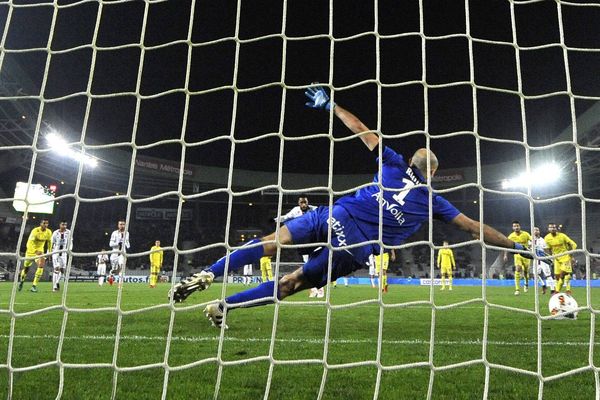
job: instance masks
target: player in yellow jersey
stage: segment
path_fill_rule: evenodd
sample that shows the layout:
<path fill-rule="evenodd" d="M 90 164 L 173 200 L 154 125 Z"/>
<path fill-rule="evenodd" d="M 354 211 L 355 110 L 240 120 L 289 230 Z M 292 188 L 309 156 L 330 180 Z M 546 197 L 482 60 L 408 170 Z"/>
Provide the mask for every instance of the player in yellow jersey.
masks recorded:
<path fill-rule="evenodd" d="M 163 263 L 163 252 L 161 246 L 160 247 L 161 242 L 159 240 L 155 240 L 155 245 L 151 247 L 150 251 L 153 252 L 149 254 L 150 262 L 150 267 L 151 271 L 150 280 L 150 288 L 154 288 L 156 285 L 158 280 L 158 276 Z"/>
<path fill-rule="evenodd" d="M 531 260 L 515 253 L 514 258 L 515 274 L 514 278 L 515 284 L 515 295 L 520 295 L 520 280 L 522 276 L 525 279 L 524 292 L 528 292 L 529 278 L 529 269 L 531 262 Z M 508 237 L 508 239 L 525 247 L 529 247 L 531 242 L 531 236 L 528 232 L 522 231 L 519 221 L 514 220 L 512 223 L 513 232 Z M 504 262 L 508 261 L 508 253 L 504 252 Z"/>
<path fill-rule="evenodd" d="M 572 259 L 571 255 L 565 253 L 570 250 L 574 250 L 577 248 L 577 244 L 565 234 L 558 231 L 555 223 L 548 223 L 548 229 L 549 233 L 544 237 L 549 254 L 557 256 L 554 260 L 554 272 L 556 281 L 556 292 L 560 292 L 564 282 L 567 294 L 571 294 L 571 286 L 570 284 L 572 272 Z"/>
<path fill-rule="evenodd" d="M 48 228 L 49 223 L 48 218 L 41 219 L 40 225 L 32 230 L 27 241 L 25 257 L 35 257 L 43 254 L 51 249 L 51 245 L 52 231 Z M 31 292 L 37 292 L 37 285 L 43 273 L 45 264 L 45 256 L 35 259 L 37 268 L 31 289 Z M 24 260 L 23 269 L 21 270 L 18 290 L 21 291 L 29 269 L 34 260 L 32 259 Z"/>
<path fill-rule="evenodd" d="M 394 249 L 389 250 L 385 249 L 383 254 L 379 253 L 374 255 L 375 263 L 376 275 L 380 277 L 381 281 L 381 285 L 382 291 L 388 293 L 387 272 L 389 265 L 390 260 L 395 261 L 396 257 Z"/>
<path fill-rule="evenodd" d="M 437 261 L 437 265 L 441 272 L 441 281 L 442 285 L 441 290 L 445 290 L 445 277 L 447 277 L 448 281 L 449 290 L 452 291 L 453 273 L 454 268 L 455 270 L 455 262 L 454 255 L 452 249 L 448 248 L 449 242 L 445 240 L 443 243 L 444 248 L 440 249 L 438 253 Z"/>
<path fill-rule="evenodd" d="M 272 281 L 273 279 L 272 267 L 271 262 L 271 256 L 267 256 L 260 258 L 260 266 L 262 278 L 262 282 Z"/>

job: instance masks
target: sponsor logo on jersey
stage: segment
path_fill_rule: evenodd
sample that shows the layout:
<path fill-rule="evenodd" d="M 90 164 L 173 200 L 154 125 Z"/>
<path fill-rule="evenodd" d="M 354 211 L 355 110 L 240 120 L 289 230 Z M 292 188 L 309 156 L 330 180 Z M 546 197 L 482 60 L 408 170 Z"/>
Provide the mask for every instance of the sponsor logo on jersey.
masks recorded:
<path fill-rule="evenodd" d="M 338 247 L 343 247 L 347 245 L 346 239 L 347 240 L 346 236 L 344 232 L 344 226 L 337 220 L 333 217 L 332 217 L 328 219 L 328 223 L 336 237 L 338 241 L 339 245 Z"/>
<path fill-rule="evenodd" d="M 403 217 L 403 213 L 400 208 L 400 205 L 396 203 L 392 203 L 385 199 L 382 192 L 377 192 L 371 195 L 381 206 L 383 210 L 388 211 L 398 223 L 400 226 L 406 221 Z"/>

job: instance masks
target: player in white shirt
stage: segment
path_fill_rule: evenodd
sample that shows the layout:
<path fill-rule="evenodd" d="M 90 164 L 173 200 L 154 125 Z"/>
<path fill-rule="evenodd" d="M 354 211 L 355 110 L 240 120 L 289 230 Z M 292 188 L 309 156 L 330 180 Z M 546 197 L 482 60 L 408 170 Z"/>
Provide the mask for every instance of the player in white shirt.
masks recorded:
<path fill-rule="evenodd" d="M 124 271 L 125 263 L 125 256 L 126 250 L 130 248 L 129 233 L 125 229 L 126 222 L 123 218 L 118 221 L 118 229 L 113 232 L 111 236 L 109 245 L 113 251 L 110 256 L 111 268 L 110 275 L 108 281 L 112 285 L 115 279 L 115 275 L 119 283 L 122 283 L 122 275 Z"/>
<path fill-rule="evenodd" d="M 252 277 L 253 273 L 252 269 L 253 265 L 252 264 L 248 264 L 243 266 L 243 284 L 246 285 L 250 285 L 252 282 Z"/>
<path fill-rule="evenodd" d="M 282 223 L 295 218 L 299 217 L 303 215 L 307 212 L 312 211 L 318 207 L 308 204 L 308 199 L 305 195 L 301 195 L 298 199 L 298 206 L 293 208 L 286 214 L 278 218 L 275 218 L 275 221 Z"/>
<path fill-rule="evenodd" d="M 101 253 L 99 254 L 98 254 L 96 262 L 97 270 L 98 282 L 99 286 L 102 286 L 105 280 L 107 263 L 109 262 L 109 258 L 105 251 L 107 251 L 103 248 Z"/>
<path fill-rule="evenodd" d="M 368 265 L 369 267 L 369 274 L 372 288 L 376 288 L 377 286 L 375 282 L 376 270 L 375 261 L 375 257 L 372 253 L 369 257 Z"/>
<path fill-rule="evenodd" d="M 542 285 L 542 293 L 545 294 L 547 286 L 549 286 L 552 294 L 555 290 L 555 284 L 550 267 L 551 260 L 533 260 L 533 266 L 536 268 L 539 280 Z M 541 236 L 540 231 L 538 227 L 533 227 L 533 246 L 538 256 L 546 256 L 546 250 L 548 247 L 545 241 Z"/>
<path fill-rule="evenodd" d="M 307 196 L 301 194 L 298 199 L 298 206 L 291 209 L 288 213 L 284 215 L 279 218 L 275 218 L 275 221 L 282 223 L 299 217 L 310 211 L 315 209 L 318 207 L 309 204 Z M 309 297 L 317 297 L 321 298 L 324 297 L 324 288 L 312 288 L 309 293 Z M 306 263 L 309 258 L 309 254 L 302 254 L 303 262 Z"/>
<path fill-rule="evenodd" d="M 52 254 L 53 276 L 52 274 L 53 291 L 55 292 L 59 290 L 59 282 L 66 269 L 68 252 L 67 251 L 72 249 L 71 232 L 67 227 L 67 221 L 61 221 L 58 229 L 54 231 L 51 238 L 52 246 L 52 252 L 58 252 Z"/>

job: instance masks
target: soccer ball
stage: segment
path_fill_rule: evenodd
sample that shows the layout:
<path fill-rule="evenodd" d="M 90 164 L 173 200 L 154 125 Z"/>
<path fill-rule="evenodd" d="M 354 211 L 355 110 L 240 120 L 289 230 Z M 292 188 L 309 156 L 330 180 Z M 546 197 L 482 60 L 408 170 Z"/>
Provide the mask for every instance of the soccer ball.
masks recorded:
<path fill-rule="evenodd" d="M 575 299 L 571 296 L 567 294 L 563 293 L 556 293 L 549 299 L 549 310 L 551 315 L 560 315 L 555 319 L 577 319 L 577 311 L 578 305 Z"/>

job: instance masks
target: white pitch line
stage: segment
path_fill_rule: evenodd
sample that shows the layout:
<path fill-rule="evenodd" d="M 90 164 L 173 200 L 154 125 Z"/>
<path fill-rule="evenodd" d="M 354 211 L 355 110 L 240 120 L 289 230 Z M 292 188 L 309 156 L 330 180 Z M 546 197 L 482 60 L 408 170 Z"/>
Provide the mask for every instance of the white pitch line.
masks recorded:
<path fill-rule="evenodd" d="M 170 339 L 174 342 L 219 342 L 219 336 L 174 336 Z M 82 340 L 87 341 L 100 340 L 113 341 L 117 338 L 113 335 L 83 335 L 81 336 L 65 336 L 64 340 Z M 305 338 L 276 338 L 274 342 L 281 343 L 300 343 L 323 344 L 325 339 Z M 407 339 L 405 340 L 382 340 L 382 344 L 401 345 L 430 345 L 429 340 L 415 339 Z M 480 340 L 437 340 L 434 344 L 445 345 L 465 345 L 469 346 L 474 345 L 481 346 L 484 342 Z M 327 342 L 334 344 L 376 344 L 378 340 L 370 339 L 331 339 Z M 142 341 L 166 341 L 166 337 L 160 336 L 128 335 L 123 335 L 119 338 L 123 340 Z M 537 342 L 533 341 L 492 341 L 487 342 L 488 345 L 510 346 L 537 346 Z M 222 339 L 229 342 L 264 343 L 271 343 L 271 338 L 240 338 L 227 336 Z M 589 342 L 583 342 L 567 341 L 563 342 L 557 341 L 548 341 L 541 344 L 545 346 L 589 346 Z M 14 339 L 59 339 L 59 335 L 14 335 Z M 8 339 L 10 335 L 0 335 L 0 339 Z M 597 347 L 600 343 L 593 343 Z"/>
<path fill-rule="evenodd" d="M 147 303 L 133 303 L 123 302 L 121 305 L 121 309 L 130 311 L 129 307 L 141 307 L 140 309 L 162 305 L 166 306 L 168 303 L 149 304 Z M 457 309 L 461 310 L 466 309 L 471 309 L 484 310 L 484 304 L 480 304 L 475 306 L 471 305 L 467 306 L 457 306 L 451 309 Z M 405 307 L 405 309 L 431 309 L 431 305 L 414 305 Z M 38 307 L 42 305 L 38 302 L 13 302 L 17 305 L 32 305 Z M 68 304 L 67 307 L 74 308 L 86 308 L 75 304 Z M 385 303 L 386 306 L 394 306 L 401 303 Z M 60 305 L 60 303 L 52 304 L 51 302 L 43 305 L 45 306 Z M 439 307 L 445 307 L 450 304 L 435 304 Z M 315 303 L 319 302 L 324 306 L 327 304 L 323 301 L 315 301 Z M 379 306 L 375 303 L 368 305 L 368 307 Z M 339 304 L 331 303 L 333 305 L 340 306 L 345 304 Z M 356 308 L 356 306 L 350 306 L 347 308 Z M 95 307 L 89 307 L 87 308 L 93 310 Z M 529 308 L 521 308 L 524 310 L 529 310 Z M 108 305 L 114 307 L 115 307 L 116 305 Z M 363 304 L 359 307 L 365 307 Z M 101 308 L 100 306 L 95 308 Z"/>

